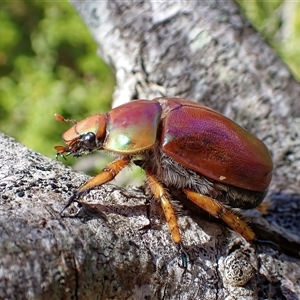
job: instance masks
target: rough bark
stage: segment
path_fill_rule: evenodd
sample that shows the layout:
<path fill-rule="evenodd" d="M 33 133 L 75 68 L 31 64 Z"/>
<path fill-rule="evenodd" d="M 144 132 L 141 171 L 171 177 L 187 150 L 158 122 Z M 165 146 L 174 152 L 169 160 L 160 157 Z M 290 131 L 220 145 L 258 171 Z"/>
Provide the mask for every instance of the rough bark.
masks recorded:
<path fill-rule="evenodd" d="M 137 98 L 152 98 L 163 95 L 185 97 L 205 104 L 227 115 L 262 139 L 271 150 L 274 160 L 274 176 L 268 196 L 273 205 L 265 218 L 254 212 L 249 217 L 256 232 L 287 247 L 289 252 L 268 243 L 257 242 L 253 246 L 215 220 L 204 220 L 189 213 L 178 218 L 183 237 L 183 243 L 189 259 L 186 272 L 179 266 L 181 259 L 177 248 L 171 241 L 170 234 L 159 207 L 155 202 L 151 204 L 150 216 L 152 224 L 149 230 L 143 228 L 150 224 L 147 215 L 147 198 L 142 189 L 121 188 L 108 184 L 91 192 L 82 200 L 83 204 L 78 216 L 71 218 L 59 218 L 58 213 L 75 188 L 87 179 L 86 175 L 75 173 L 61 164 L 31 151 L 2 135 L 0 145 L 0 241 L 0 299 L 267 299 L 298 299 L 300 295 L 299 223 L 300 207 L 299 184 L 300 180 L 299 103 L 300 85 L 294 80 L 286 67 L 251 27 L 233 2 L 201 1 L 166 2 L 158 1 L 131 2 L 121 1 L 74 1 L 73 4 L 86 22 L 99 46 L 99 54 L 116 69 L 117 83 L 115 94 L 115 105 Z M 76 204 L 67 213 L 75 211 Z"/>

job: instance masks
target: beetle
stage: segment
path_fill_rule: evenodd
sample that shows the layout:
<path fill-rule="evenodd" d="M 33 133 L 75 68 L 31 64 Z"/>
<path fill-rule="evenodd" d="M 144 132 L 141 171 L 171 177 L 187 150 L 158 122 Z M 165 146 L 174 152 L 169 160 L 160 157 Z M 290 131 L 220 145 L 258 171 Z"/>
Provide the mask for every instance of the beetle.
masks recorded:
<path fill-rule="evenodd" d="M 81 186 L 69 200 L 61 213 L 72 203 L 94 188 L 110 181 L 125 167 L 134 162 L 138 156 L 138 166 L 145 170 L 147 184 L 154 197 L 160 201 L 173 240 L 176 244 L 181 245 L 181 236 L 170 194 L 166 191 L 173 189 L 183 191 L 187 198 L 199 207 L 215 217 L 221 219 L 248 241 L 255 240 L 255 234 L 246 222 L 236 214 L 232 208 L 247 209 L 256 207 L 261 203 L 265 196 L 272 177 L 273 162 L 270 153 L 263 142 L 230 119 L 210 108 L 185 99 L 160 97 L 152 100 L 135 100 L 115 108 L 105 114 L 96 114 L 78 122 L 66 119 L 60 115 L 56 115 L 57 120 L 63 122 L 72 122 L 73 126 L 62 135 L 67 146 L 56 146 L 57 156 L 72 155 L 78 157 L 96 150 L 105 150 L 116 155 L 116 160 L 109 164 L 97 175 Z"/>

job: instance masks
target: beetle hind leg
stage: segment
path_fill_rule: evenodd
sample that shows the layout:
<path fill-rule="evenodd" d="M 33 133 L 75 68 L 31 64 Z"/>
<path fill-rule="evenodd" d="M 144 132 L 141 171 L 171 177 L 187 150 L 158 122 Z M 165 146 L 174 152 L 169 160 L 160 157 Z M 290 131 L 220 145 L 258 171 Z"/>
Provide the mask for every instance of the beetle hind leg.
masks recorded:
<path fill-rule="evenodd" d="M 224 222 L 248 241 L 253 241 L 255 238 L 255 234 L 245 221 L 231 211 L 226 208 L 219 202 L 215 200 L 210 197 L 203 195 L 188 189 L 184 189 L 186 196 L 194 203 L 213 216 L 222 219 Z"/>

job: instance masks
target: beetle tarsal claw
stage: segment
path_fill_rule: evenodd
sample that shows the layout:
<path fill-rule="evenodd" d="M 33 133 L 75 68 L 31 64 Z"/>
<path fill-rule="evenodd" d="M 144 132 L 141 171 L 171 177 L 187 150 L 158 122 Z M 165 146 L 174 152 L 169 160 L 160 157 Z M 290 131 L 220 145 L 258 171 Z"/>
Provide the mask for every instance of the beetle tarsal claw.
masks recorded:
<path fill-rule="evenodd" d="M 64 154 L 58 153 L 57 153 L 55 157 L 56 157 L 56 160 L 59 160 L 59 157 L 61 157 L 65 160 L 67 160 Z"/>
<path fill-rule="evenodd" d="M 184 249 L 182 243 L 179 243 L 178 246 L 179 251 L 181 254 L 181 265 L 179 264 L 180 267 L 184 269 L 184 273 L 186 271 L 188 263 L 188 257 L 187 253 Z"/>
<path fill-rule="evenodd" d="M 71 196 L 66 204 L 60 212 L 59 215 L 62 216 L 62 214 L 71 204 L 77 200 L 80 196 L 78 193 L 76 193 L 72 196 Z"/>

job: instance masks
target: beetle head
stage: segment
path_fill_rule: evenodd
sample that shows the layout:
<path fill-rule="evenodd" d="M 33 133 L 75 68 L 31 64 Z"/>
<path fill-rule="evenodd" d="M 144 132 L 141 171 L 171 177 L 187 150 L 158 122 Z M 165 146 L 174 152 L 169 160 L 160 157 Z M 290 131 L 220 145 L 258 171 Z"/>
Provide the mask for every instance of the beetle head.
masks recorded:
<path fill-rule="evenodd" d="M 56 119 L 61 122 L 70 122 L 74 125 L 62 135 L 62 137 L 66 144 L 66 146 L 56 146 L 54 147 L 57 151 L 56 157 L 60 156 L 64 156 L 73 155 L 74 157 L 78 157 L 89 153 L 95 150 L 101 149 L 106 135 L 106 114 L 98 114 L 87 118 L 79 122 L 72 120 L 66 119 L 59 115 L 55 115 Z"/>

